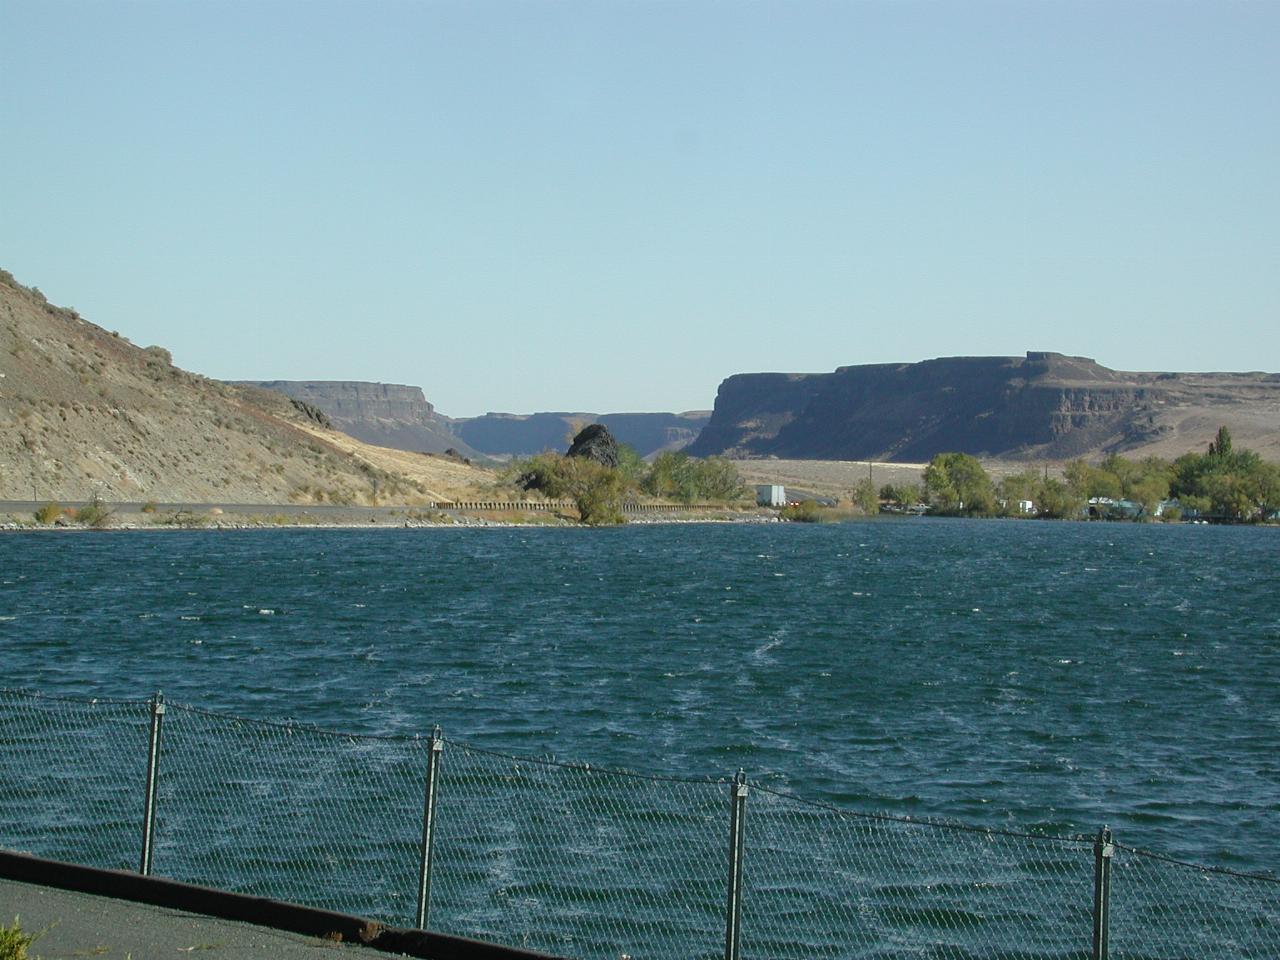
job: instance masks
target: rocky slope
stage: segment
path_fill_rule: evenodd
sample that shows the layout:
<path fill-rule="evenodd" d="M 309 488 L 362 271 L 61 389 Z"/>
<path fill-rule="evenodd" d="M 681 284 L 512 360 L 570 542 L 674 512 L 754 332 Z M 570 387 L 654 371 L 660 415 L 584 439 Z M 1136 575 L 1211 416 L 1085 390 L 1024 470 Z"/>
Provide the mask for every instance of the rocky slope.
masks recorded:
<path fill-rule="evenodd" d="M 543 412 L 525 415 L 490 413 L 475 418 L 452 418 L 439 414 L 426 399 L 420 387 L 355 381 L 275 381 L 243 381 L 239 383 L 277 391 L 314 407 L 326 414 L 333 427 L 366 442 L 402 450 L 440 453 L 451 450 L 464 457 L 476 459 L 526 456 L 549 450 L 564 451 L 576 433 L 589 423 L 604 423 L 619 442 L 631 445 L 643 456 L 670 449 L 680 449 L 694 440 L 711 415 L 707 412 L 598 414 L 585 412 Z"/>
<path fill-rule="evenodd" d="M 1114 451 L 1135 455 L 1175 456 L 1208 443 L 1219 425 L 1228 424 L 1238 445 L 1250 447 L 1271 458 L 1280 458 L 1280 375 L 1260 373 L 1132 373 L 1111 370 L 1085 358 L 1030 351 L 1025 357 L 946 358 L 911 364 L 888 364 L 842 367 L 828 374 L 747 374 L 730 377 L 721 384 L 710 422 L 688 450 L 694 454 L 849 460 L 923 461 L 944 450 L 1020 460 L 1095 457 Z"/>
<path fill-rule="evenodd" d="M 238 503 L 414 503 L 482 485 L 488 473 L 420 456 L 409 468 L 397 461 L 398 454 L 359 443 L 321 426 L 313 411 L 274 392 L 222 383 L 176 368 L 162 347 L 141 348 L 82 319 L 75 311 L 51 305 L 38 290 L 22 287 L 6 272 L 0 270 L 0 499 L 83 500 L 98 496 L 108 500 Z"/>
<path fill-rule="evenodd" d="M 425 397 L 421 388 L 416 386 L 356 381 L 276 381 L 240 382 L 275 391 L 311 405 L 326 414 L 333 427 L 369 444 L 409 451 L 441 453 L 451 449 L 466 457 L 476 456 L 476 452 L 454 433 L 449 419 L 439 415 Z"/>

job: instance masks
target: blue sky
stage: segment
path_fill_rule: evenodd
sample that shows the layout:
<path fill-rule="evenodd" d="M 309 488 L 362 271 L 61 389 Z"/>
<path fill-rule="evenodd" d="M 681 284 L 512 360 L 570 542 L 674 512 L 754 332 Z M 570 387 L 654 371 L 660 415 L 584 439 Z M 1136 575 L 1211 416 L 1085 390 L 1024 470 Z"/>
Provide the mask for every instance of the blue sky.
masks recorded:
<path fill-rule="evenodd" d="M 365 379 L 419 384 L 442 412 L 709 409 L 721 378 L 737 372 L 829 370 L 839 365 L 1048 349 L 1091 356 L 1117 369 L 1280 369 L 1280 4 L 1120 2 L 419 2 L 306 0 L 97 2 L 3 0 L 0 4 L 0 267 L 138 343 L 168 345 L 180 365 L 219 378 Z"/>

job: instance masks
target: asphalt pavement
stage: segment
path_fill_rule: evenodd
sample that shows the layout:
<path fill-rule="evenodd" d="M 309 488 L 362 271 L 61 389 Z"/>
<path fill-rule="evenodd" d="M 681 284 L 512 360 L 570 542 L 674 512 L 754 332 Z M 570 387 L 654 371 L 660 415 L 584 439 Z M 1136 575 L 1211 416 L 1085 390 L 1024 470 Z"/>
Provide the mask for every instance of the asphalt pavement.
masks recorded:
<path fill-rule="evenodd" d="M 171 909 L 36 885 L 0 878 L 0 925 L 9 925 L 19 916 L 22 931 L 41 934 L 28 950 L 33 960 L 65 960 L 89 958 L 108 960 L 180 960 L 184 957 L 212 960 L 216 958 L 268 958 L 272 960 L 368 960 L 400 956 L 353 943 L 341 943 L 243 923 L 216 919 Z"/>

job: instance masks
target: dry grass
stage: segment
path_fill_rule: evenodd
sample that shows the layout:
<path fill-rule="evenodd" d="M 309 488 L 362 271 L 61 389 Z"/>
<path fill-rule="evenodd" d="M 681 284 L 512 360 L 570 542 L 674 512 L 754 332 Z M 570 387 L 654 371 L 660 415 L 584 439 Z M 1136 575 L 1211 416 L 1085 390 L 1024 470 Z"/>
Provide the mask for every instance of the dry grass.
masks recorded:
<path fill-rule="evenodd" d="M 420 485 L 423 495 L 419 500 L 479 499 L 482 492 L 492 486 L 496 479 L 494 471 L 460 462 L 444 456 L 436 456 L 371 445 L 340 432 L 303 424 L 298 427 L 341 453 L 354 457 L 380 470 L 401 476 Z M 393 498 L 387 502 L 399 502 Z"/>
<path fill-rule="evenodd" d="M 887 484 L 922 484 L 925 464 L 915 464 L 849 461 L 753 459 L 732 461 L 745 481 L 749 485 L 779 484 L 811 493 L 836 498 L 847 498 L 854 485 L 870 476 L 877 488 Z"/>

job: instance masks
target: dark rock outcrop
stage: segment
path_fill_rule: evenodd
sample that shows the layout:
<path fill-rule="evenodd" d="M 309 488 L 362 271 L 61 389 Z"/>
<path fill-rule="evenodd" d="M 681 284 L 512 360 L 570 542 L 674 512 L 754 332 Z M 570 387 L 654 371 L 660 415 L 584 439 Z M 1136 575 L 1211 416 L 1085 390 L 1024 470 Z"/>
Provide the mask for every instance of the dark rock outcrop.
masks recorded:
<path fill-rule="evenodd" d="M 1271 423 L 1271 443 L 1275 441 L 1280 385 L 1268 374 L 1159 374 L 1113 371 L 1086 358 L 1031 351 L 1024 357 L 946 358 L 911 364 L 885 364 L 843 367 L 826 374 L 749 374 L 730 377 L 721 384 L 712 418 L 688 452 L 695 455 L 776 456 L 780 458 L 923 461 L 944 450 L 1015 459 L 1057 459 L 1136 449 L 1168 455 L 1175 443 L 1185 444 L 1178 452 L 1203 443 L 1196 431 L 1217 422 Z"/>
<path fill-rule="evenodd" d="M 314 405 L 302 400 L 290 398 L 291 405 L 306 417 L 321 427 L 327 429 L 332 429 L 332 423 L 329 417 L 324 412 Z"/>
<path fill-rule="evenodd" d="M 565 456 L 589 459 L 607 467 L 614 468 L 618 466 L 619 460 L 618 444 L 606 426 L 597 422 L 586 427 L 576 435 Z"/>

